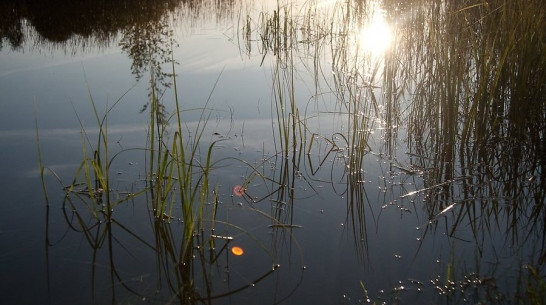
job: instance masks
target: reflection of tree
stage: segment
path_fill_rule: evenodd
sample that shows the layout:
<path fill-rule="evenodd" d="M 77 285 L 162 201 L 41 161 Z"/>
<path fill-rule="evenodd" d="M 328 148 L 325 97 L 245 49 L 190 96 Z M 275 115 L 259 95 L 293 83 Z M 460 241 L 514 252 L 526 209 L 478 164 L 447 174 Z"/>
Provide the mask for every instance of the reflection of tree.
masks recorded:
<path fill-rule="evenodd" d="M 141 28 L 162 20 L 167 14 L 183 7 L 181 18 L 190 19 L 201 17 L 204 12 L 221 18 L 232 15 L 233 0 L 212 1 L 198 0 L 120 0 L 103 1 L 83 0 L 78 1 L 62 0 L 41 1 L 37 0 L 3 0 L 0 4 L 0 42 L 6 41 L 14 48 L 21 46 L 26 39 L 36 38 L 38 43 L 52 43 L 63 44 L 68 42 L 84 49 L 88 45 L 103 45 L 116 38 L 119 32 L 127 31 L 135 27 Z M 35 29 L 37 37 L 29 37 L 31 32 L 23 28 Z"/>
<path fill-rule="evenodd" d="M 162 92 L 171 85 L 172 73 L 163 71 L 163 65 L 169 62 L 173 63 L 172 50 L 173 45 L 172 31 L 168 25 L 168 19 L 160 17 L 160 20 L 141 22 L 137 22 L 122 30 L 122 37 L 120 43 L 121 48 L 132 60 L 131 71 L 139 81 L 148 71 L 151 73 L 150 90 L 150 95 L 163 96 Z M 157 100 L 156 111 L 158 121 L 161 125 L 166 122 L 167 112 L 161 100 Z M 140 112 L 146 111 L 150 103 L 146 103 Z M 169 71 L 172 71 L 172 67 L 170 67 Z"/>
<path fill-rule="evenodd" d="M 163 84 L 167 84 L 167 74 L 161 71 L 161 64 L 170 59 L 170 34 L 166 14 L 181 5 L 179 0 L 173 0 L 153 1 L 149 0 L 123 0 L 102 2 L 94 1 L 37 1 L 29 0 L 25 2 L 15 1 L 3 1 L 0 5 L 0 37 L 8 41 L 13 48 L 20 47 L 27 38 L 24 34 L 23 25 L 26 19 L 29 25 L 33 27 L 39 35 L 37 40 L 45 42 L 80 44 L 84 47 L 89 44 L 96 45 L 102 45 L 107 44 L 116 38 L 120 32 L 123 36 L 121 43 L 122 47 L 133 60 L 132 70 L 138 79 L 150 68 L 154 66 L 155 80 Z"/>
<path fill-rule="evenodd" d="M 9 1 L 2 1 L 0 4 L 0 15 L 3 15 L 0 19 L 0 51 L 2 48 L 5 39 L 13 49 L 21 46 L 24 40 L 22 21 L 21 14 L 22 16 L 22 7 L 13 2 Z"/>
<path fill-rule="evenodd" d="M 156 20 L 143 23 L 135 23 L 122 31 L 123 36 L 120 42 L 122 50 L 126 52 L 133 62 L 131 68 L 134 75 L 139 79 L 143 77 L 146 71 L 151 70 L 156 84 L 160 84 L 166 87 L 170 86 L 170 79 L 171 73 L 163 72 L 162 65 L 172 60 L 172 32 L 168 25 L 167 20 L 163 19 L 161 20 Z"/>
<path fill-rule="evenodd" d="M 21 47 L 28 38 L 27 30 L 33 28 L 38 35 L 34 38 L 38 44 L 54 43 L 55 45 L 68 46 L 73 49 L 89 46 L 103 46 L 115 41 L 121 36 L 119 42 L 122 49 L 133 61 L 131 71 L 139 80 L 149 72 L 153 75 L 151 86 L 159 94 L 170 85 L 172 74 L 163 71 L 163 64 L 172 61 L 172 27 L 169 20 L 172 12 L 182 6 L 183 17 L 195 18 L 200 15 L 200 11 L 208 9 L 210 5 L 220 14 L 228 10 L 233 3 L 229 1 L 212 3 L 200 0 L 193 1 L 171 0 L 155 0 L 75 1 L 60 0 L 52 1 L 41 1 L 33 0 L 21 1 L 7 0 L 0 3 L 0 46 L 6 40 L 12 48 Z"/>
<path fill-rule="evenodd" d="M 45 1 L 29 0 L 25 1 L 5 0 L 0 5 L 0 32 L 2 38 L 7 38 L 12 46 L 19 46 L 26 37 L 19 31 L 19 40 L 14 40 L 16 30 L 26 19 L 39 35 L 39 40 L 62 43 L 77 36 L 81 38 L 91 39 L 96 43 L 105 42 L 116 36 L 119 31 L 139 22 L 151 22 L 159 20 L 165 13 L 174 9 L 179 5 L 180 1 L 176 0 L 164 0 L 160 1 L 138 0 L 92 1 L 93 0 L 71 1 L 65 0 Z"/>

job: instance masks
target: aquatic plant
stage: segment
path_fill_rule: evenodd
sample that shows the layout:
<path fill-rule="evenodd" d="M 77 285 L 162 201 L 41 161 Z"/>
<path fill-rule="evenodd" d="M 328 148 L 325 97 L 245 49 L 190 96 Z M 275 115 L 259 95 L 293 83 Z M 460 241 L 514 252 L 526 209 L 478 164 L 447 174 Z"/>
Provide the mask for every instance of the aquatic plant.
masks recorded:
<path fill-rule="evenodd" d="M 389 11 L 385 19 L 402 20 L 393 31 L 393 46 L 378 57 L 372 55 L 357 43 L 363 21 L 372 14 L 372 3 L 365 1 L 346 1 L 321 12 L 315 5 L 295 12 L 293 7 L 280 5 L 271 13 L 263 13 L 258 20 L 246 19 L 242 33 L 246 51 L 262 51 L 262 64 L 271 60 L 273 153 L 254 163 L 236 158 L 214 159 L 213 151 L 219 141 L 204 141 L 211 109 L 207 108 L 216 84 L 201 109 L 186 109 L 179 95 L 173 66 L 174 112 L 167 115 L 155 72 L 151 73 L 148 142 L 145 152 L 147 162 L 146 189 L 121 200 L 112 199 L 110 166 L 115 157 L 108 150 L 107 120 L 96 115 L 99 128 L 99 144 L 92 144 L 82 125 L 84 159 L 76 175 L 76 181 L 67 187 L 67 201 L 74 210 L 73 197 L 80 199 L 92 215 L 92 226 L 78 211 L 74 214 L 94 248 L 112 238 L 100 231 L 103 220 L 117 224 L 112 208 L 143 193 L 150 203 L 158 269 L 173 295 L 181 301 L 208 301 L 237 291 L 215 294 L 211 286 L 215 265 L 223 256 L 240 253 L 229 241 L 232 235 L 223 233 L 240 228 L 226 220 L 217 219 L 221 186 L 211 178 L 213 170 L 229 160 L 245 166 L 245 174 L 235 187 L 227 186 L 240 205 L 267 219 L 273 232 L 271 258 L 276 263 L 276 248 L 300 227 L 294 219 L 298 201 L 317 194 L 314 183 L 327 175 L 333 192 L 346 200 L 346 221 L 360 257 L 367 257 L 369 219 L 380 221 L 374 212 L 394 205 L 403 215 L 415 211 L 424 216 L 423 238 L 444 231 L 451 240 L 458 240 L 460 231 L 469 232 L 476 249 L 476 266 L 462 266 L 456 262 L 453 247 L 448 262 L 441 264 L 440 276 L 431 280 L 427 288 L 438 291 L 439 301 L 454 302 L 466 297 L 476 300 L 511 297 L 500 293 L 493 275 L 481 270 L 487 239 L 502 236 L 510 246 L 536 242 L 529 259 L 535 267 L 524 270 L 518 289 L 523 301 L 535 302 L 543 296 L 542 265 L 545 259 L 544 232 L 544 124 L 546 120 L 544 62 L 543 11 L 538 1 L 530 1 L 528 11 L 522 1 L 499 1 L 477 4 L 416 1 L 411 5 L 397 1 L 382 1 Z M 365 184 L 369 167 L 380 169 L 378 196 L 370 200 Z M 301 79 L 312 87 L 313 96 L 307 101 L 301 101 L 297 82 Z M 189 110 L 201 113 L 194 129 L 186 129 L 185 115 Z M 326 116 L 333 129 L 318 129 L 311 122 Z M 391 301 L 396 303 L 406 291 L 403 284 L 393 288 Z M 406 280 L 418 290 L 427 284 Z M 308 187 L 313 195 L 296 192 L 300 187 Z M 202 276 L 201 286 L 196 285 L 195 270 Z M 330 105 L 324 109 L 314 105 L 325 101 Z M 315 18 L 319 14 L 332 14 L 333 18 Z M 181 230 L 180 236 L 173 232 L 171 225 Z M 370 158 L 381 164 L 370 166 Z M 367 300 L 370 294 L 361 284 Z M 503 28 L 497 32 L 499 19 Z"/>
<path fill-rule="evenodd" d="M 406 190 L 401 184 L 390 184 L 387 202 L 379 203 L 384 206 L 395 201 L 403 211 L 412 212 L 403 206 L 404 201 L 425 212 L 430 222 L 426 227 L 425 236 L 443 228 L 449 236 L 457 237 L 457 233 L 470 226 L 479 255 L 483 255 L 484 240 L 502 234 L 508 244 L 520 246 L 523 241 L 534 240 L 539 244 L 534 262 L 542 265 L 546 259 L 544 223 L 545 207 L 544 134 L 546 118 L 546 86 L 544 22 L 545 14 L 541 1 L 500 1 L 447 3 L 439 1 L 347 1 L 330 6 L 310 4 L 295 11 L 281 5 L 252 30 L 247 22 L 243 39 L 257 41 L 261 48 L 248 48 L 279 59 L 285 71 L 293 71 L 296 57 L 300 66 L 307 67 L 315 86 L 315 97 L 332 97 L 338 107 L 335 114 L 345 124 L 339 133 L 326 134 L 310 129 L 309 118 L 280 99 L 274 104 L 301 123 L 306 149 L 311 159 L 312 152 L 327 147 L 317 162 L 309 162 L 312 174 L 320 171 L 312 163 L 321 165 L 336 154 L 345 160 L 346 193 L 351 219 L 357 225 L 353 235 L 366 237 L 366 218 L 374 209 L 364 210 L 367 200 L 364 185 L 365 158 L 375 156 L 389 165 L 385 175 L 398 180 L 411 179 L 418 190 Z M 393 23 L 392 44 L 379 58 L 373 58 L 356 37 L 371 17 L 374 5 L 384 8 L 386 21 Z M 283 150 L 287 151 L 289 135 L 297 135 L 297 128 L 282 121 L 286 114 L 277 118 Z M 382 143 L 370 143 L 370 133 L 380 134 Z M 290 152 L 302 151 L 300 146 L 292 146 Z M 401 142 L 406 144 L 406 153 L 401 152 Z M 399 129 L 407 122 L 407 130 Z"/>

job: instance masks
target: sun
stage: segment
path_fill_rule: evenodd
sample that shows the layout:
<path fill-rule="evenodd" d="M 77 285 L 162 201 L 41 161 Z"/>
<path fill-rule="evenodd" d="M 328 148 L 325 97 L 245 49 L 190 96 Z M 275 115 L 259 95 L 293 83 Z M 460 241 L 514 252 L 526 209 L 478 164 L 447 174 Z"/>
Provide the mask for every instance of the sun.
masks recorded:
<path fill-rule="evenodd" d="M 381 15 L 375 15 L 367 25 L 361 30 L 359 39 L 361 47 L 367 52 L 373 55 L 379 55 L 388 50 L 393 40 L 393 35 L 391 27 L 387 23 Z"/>

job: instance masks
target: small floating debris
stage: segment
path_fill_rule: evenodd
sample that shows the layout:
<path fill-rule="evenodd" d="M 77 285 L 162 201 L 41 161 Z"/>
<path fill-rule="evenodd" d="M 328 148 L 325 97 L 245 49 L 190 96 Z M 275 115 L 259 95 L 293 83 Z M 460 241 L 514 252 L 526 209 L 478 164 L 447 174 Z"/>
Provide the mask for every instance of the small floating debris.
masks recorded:
<path fill-rule="evenodd" d="M 104 189 L 99 187 L 100 188 L 94 189 L 93 188 L 90 192 L 87 188 L 81 190 L 75 191 L 75 193 L 89 197 L 91 197 L 91 194 L 95 196 L 96 197 L 101 198 L 105 191 Z M 70 189 L 70 187 L 65 187 L 65 191 L 66 190 Z"/>
<path fill-rule="evenodd" d="M 289 224 L 272 224 L 267 227 L 273 228 L 277 227 L 290 228 L 302 228 L 302 226 L 301 225 Z"/>
<path fill-rule="evenodd" d="M 211 237 L 214 238 L 228 240 L 232 240 L 233 238 L 232 236 L 228 236 L 218 235 L 212 234 Z"/>
<path fill-rule="evenodd" d="M 449 211 L 454 208 L 457 203 L 454 203 L 450 205 L 445 208 L 439 213 L 434 217 L 437 218 L 445 214 Z"/>
<path fill-rule="evenodd" d="M 285 205 L 288 203 L 285 201 L 280 200 L 276 199 L 270 199 L 271 202 L 279 203 Z"/>
<path fill-rule="evenodd" d="M 420 170 L 418 170 L 411 168 L 405 168 L 405 167 L 394 164 L 392 164 L 392 168 L 393 167 L 399 170 L 408 175 L 421 175 L 424 173 Z"/>

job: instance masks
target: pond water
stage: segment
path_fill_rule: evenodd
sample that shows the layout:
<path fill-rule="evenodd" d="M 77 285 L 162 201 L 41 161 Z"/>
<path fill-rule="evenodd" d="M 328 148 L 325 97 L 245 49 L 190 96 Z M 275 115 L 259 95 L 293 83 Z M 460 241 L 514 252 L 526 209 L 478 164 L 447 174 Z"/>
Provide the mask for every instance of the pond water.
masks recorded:
<path fill-rule="evenodd" d="M 462 1 L 456 4 L 425 0 L 415 1 L 179 0 L 71 1 L 8 1 L 0 3 L 0 136 L 3 195 L 0 217 L 0 297 L 8 304 L 386 304 L 542 304 L 546 296 L 546 174 L 544 170 L 546 151 L 546 10 L 541 1 Z"/>

